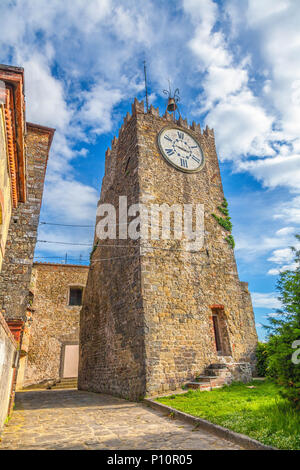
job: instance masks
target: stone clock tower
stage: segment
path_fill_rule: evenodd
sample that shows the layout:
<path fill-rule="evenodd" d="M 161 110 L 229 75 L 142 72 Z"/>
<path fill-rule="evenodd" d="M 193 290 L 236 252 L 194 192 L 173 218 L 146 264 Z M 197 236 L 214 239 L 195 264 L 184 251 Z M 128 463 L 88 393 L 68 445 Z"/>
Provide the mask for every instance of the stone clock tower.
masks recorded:
<path fill-rule="evenodd" d="M 213 131 L 207 128 L 202 132 L 199 125 L 189 126 L 186 120 L 173 121 L 172 115 L 168 113 L 161 117 L 158 110 L 151 107 L 148 113 L 144 113 L 144 102 L 134 101 L 131 115 L 127 114 L 118 136 L 106 153 L 105 171 L 99 204 L 112 204 L 116 209 L 115 230 L 116 238 L 99 239 L 95 231 L 95 241 L 81 315 L 80 336 L 79 389 L 113 394 L 132 399 L 176 389 L 189 382 L 194 383 L 197 376 L 208 375 L 207 371 L 224 368 L 227 381 L 232 378 L 247 380 L 257 341 L 253 311 L 247 284 L 239 280 L 230 233 L 219 222 L 224 219 L 224 197 Z M 186 207 L 188 203 L 204 208 L 204 237 L 198 249 L 188 249 L 185 237 L 177 237 L 174 229 L 169 239 L 160 235 L 153 237 L 128 237 L 127 225 L 120 221 L 121 201 L 126 199 L 128 208 L 134 204 L 142 204 L 151 212 L 150 206 Z M 199 387 L 212 384 L 212 379 L 199 378 Z M 161 217 L 155 224 L 159 230 L 164 229 Z M 132 220 L 129 210 L 128 224 Z"/>

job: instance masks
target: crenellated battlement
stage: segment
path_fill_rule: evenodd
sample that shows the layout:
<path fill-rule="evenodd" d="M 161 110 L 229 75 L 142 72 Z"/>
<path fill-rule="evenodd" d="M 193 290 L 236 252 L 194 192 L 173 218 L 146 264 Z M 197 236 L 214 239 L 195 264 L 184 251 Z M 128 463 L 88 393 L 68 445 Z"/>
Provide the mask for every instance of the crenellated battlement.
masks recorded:
<path fill-rule="evenodd" d="M 214 129 L 210 129 L 206 124 L 206 127 L 202 133 L 200 124 L 194 121 L 190 125 L 187 120 L 180 117 L 174 121 L 173 114 L 166 111 L 163 115 L 160 115 L 159 108 L 152 105 L 151 104 L 147 114 L 145 111 L 144 101 L 139 101 L 136 97 L 132 105 L 132 110 L 131 115 L 128 111 L 119 130 L 118 137 L 114 137 L 111 143 L 111 150 L 109 147 L 106 151 L 106 156 L 109 156 L 111 151 L 116 147 L 121 136 L 132 117 L 135 117 L 140 114 L 151 115 L 161 119 L 167 122 L 171 122 L 180 127 L 191 130 L 205 137 L 210 137 L 214 138 Z"/>

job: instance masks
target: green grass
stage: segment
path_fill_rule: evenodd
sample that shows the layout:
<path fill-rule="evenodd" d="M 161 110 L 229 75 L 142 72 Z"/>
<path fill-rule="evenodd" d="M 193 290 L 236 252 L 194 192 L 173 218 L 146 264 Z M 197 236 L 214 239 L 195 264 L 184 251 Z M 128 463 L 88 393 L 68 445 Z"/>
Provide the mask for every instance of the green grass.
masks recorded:
<path fill-rule="evenodd" d="M 269 381 L 262 382 L 253 380 L 250 384 L 235 383 L 209 392 L 202 392 L 195 390 L 191 390 L 184 394 L 158 398 L 157 401 L 181 411 L 203 418 L 232 430 L 249 436 L 265 444 L 281 449 L 295 449 L 300 450 L 300 413 L 295 410 L 288 401 L 280 396 L 279 389 L 275 384 Z M 249 385 L 256 388 L 248 388 Z"/>

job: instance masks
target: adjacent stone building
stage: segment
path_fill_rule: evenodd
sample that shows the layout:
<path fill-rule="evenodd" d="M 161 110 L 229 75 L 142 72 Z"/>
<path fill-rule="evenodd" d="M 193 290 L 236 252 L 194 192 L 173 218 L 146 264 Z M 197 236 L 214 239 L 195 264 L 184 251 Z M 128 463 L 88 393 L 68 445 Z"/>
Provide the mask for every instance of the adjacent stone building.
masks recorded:
<path fill-rule="evenodd" d="M 117 137 L 113 140 L 111 149 L 107 150 L 105 171 L 99 203 L 111 203 L 119 211 L 119 196 L 126 196 L 128 205 L 143 203 L 150 210 L 150 204 L 204 204 L 204 246 L 199 250 L 186 250 L 186 239 L 154 240 L 139 238 L 134 240 L 127 237 L 120 225 L 117 240 L 106 239 L 97 244 L 96 234 L 80 322 L 79 389 L 109 393 L 133 399 L 178 388 L 212 364 L 230 362 L 236 379 L 236 371 L 247 370 L 253 361 L 257 338 L 250 295 L 246 283 L 239 281 L 230 232 L 217 221 L 224 215 L 224 197 L 213 131 L 207 128 L 202 132 L 199 125 L 189 126 L 186 120 L 173 121 L 172 115 L 168 113 L 161 117 L 158 110 L 151 107 L 148 113 L 144 113 L 144 104 L 135 100 L 131 115 L 127 115 Z M 166 128 L 179 135 L 179 141 L 183 133 L 203 148 L 204 162 L 196 172 L 181 171 L 165 159 L 158 144 L 159 133 Z M 180 154 L 186 143 L 182 141 Z"/>
<path fill-rule="evenodd" d="M 50 147 L 54 130 L 35 124 L 27 123 L 26 129 L 26 200 L 13 209 L 8 232 L 5 254 L 0 275 L 0 305 L 4 313 L 5 318 L 9 321 L 13 321 L 19 319 L 26 320 L 26 311 L 28 303 L 29 288 L 35 247 L 37 238 L 37 231 L 43 192 L 45 175 Z"/>
<path fill-rule="evenodd" d="M 17 369 L 18 346 L 4 318 L 0 311 L 0 432 L 1 432 L 7 416 L 11 410 L 13 402 L 12 388 L 14 383 Z"/>
<path fill-rule="evenodd" d="M 12 210 L 16 208 L 26 200 L 26 161 L 24 141 L 25 135 L 24 92 L 24 72 L 22 68 L 6 66 L 0 65 L 0 271 L 1 271 L 12 213 Z"/>
<path fill-rule="evenodd" d="M 32 273 L 30 289 L 30 328 L 27 335 L 28 353 L 20 367 L 18 383 L 19 387 L 58 381 L 62 378 L 77 377 L 78 369 L 79 321 L 81 305 L 89 267 L 82 265 L 76 265 L 44 263 L 34 263 Z"/>
<path fill-rule="evenodd" d="M 16 67 L 0 65 L 1 98 L 0 115 L 1 119 L 0 150 L 2 186 L 0 190 L 0 199 L 7 200 L 1 207 L 1 219 L 3 224 L 1 235 L 2 257 L 2 268 L 0 274 L 0 307 L 7 321 L 25 321 L 34 251 L 37 237 L 37 231 L 43 192 L 45 175 L 49 152 L 55 130 L 38 124 L 26 123 L 25 114 L 24 81 L 24 69 Z"/>
<path fill-rule="evenodd" d="M 10 389 L 10 410 L 12 405 L 19 361 L 26 353 L 26 347 L 23 338 L 26 328 L 27 310 L 29 299 L 29 289 L 38 224 L 43 192 L 45 175 L 50 147 L 54 133 L 54 129 L 26 122 L 25 109 L 24 72 L 23 68 L 4 65 L 0 65 L 0 312 L 2 312 L 2 328 L 4 333 L 4 321 L 13 335 L 18 353 L 12 360 L 12 352 L 13 347 L 8 336 L 0 338 L 0 349 L 5 350 L 4 363 L 2 372 L 0 388 Z M 0 402 L 0 414 L 7 415 L 6 400 Z M 9 373 L 7 368 L 13 368 L 13 374 Z"/>

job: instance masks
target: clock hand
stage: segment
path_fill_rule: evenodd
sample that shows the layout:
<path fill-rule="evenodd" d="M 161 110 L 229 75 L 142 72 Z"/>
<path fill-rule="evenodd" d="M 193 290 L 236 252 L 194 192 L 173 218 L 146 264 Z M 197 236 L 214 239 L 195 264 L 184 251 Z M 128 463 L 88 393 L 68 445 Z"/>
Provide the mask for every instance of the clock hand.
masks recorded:
<path fill-rule="evenodd" d="M 183 151 L 188 152 L 189 152 L 189 151 L 183 148 L 178 145 L 177 146 L 178 148 Z"/>

